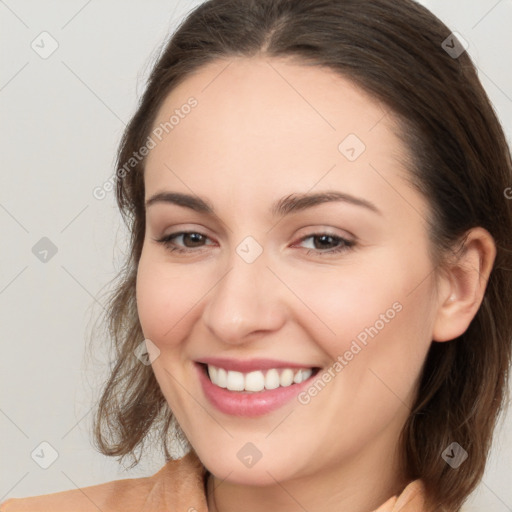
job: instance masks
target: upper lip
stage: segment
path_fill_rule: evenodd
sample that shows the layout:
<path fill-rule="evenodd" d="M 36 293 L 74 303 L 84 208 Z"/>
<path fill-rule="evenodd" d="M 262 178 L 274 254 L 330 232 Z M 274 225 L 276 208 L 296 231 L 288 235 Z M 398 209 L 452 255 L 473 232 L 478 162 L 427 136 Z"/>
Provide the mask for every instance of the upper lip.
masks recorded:
<path fill-rule="evenodd" d="M 226 358 L 208 357 L 195 361 L 198 363 L 206 364 L 227 370 L 236 371 L 244 373 L 259 370 L 265 370 L 275 368 L 314 368 L 314 366 L 307 364 L 303 364 L 280 360 L 263 358 L 258 358 L 245 360 Z"/>

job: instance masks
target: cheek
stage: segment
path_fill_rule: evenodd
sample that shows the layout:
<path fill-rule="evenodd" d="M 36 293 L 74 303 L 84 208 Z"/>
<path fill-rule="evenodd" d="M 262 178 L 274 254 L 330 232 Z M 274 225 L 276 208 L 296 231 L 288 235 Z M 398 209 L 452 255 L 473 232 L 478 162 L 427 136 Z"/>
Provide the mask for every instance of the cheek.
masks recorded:
<path fill-rule="evenodd" d="M 358 339 L 364 342 L 369 335 L 367 331 L 381 331 L 398 316 L 403 307 L 405 284 L 409 277 L 402 272 L 396 277 L 392 277 L 393 268 L 384 273 L 377 270 L 382 266 L 377 260 L 370 269 L 365 264 L 343 268 L 332 268 L 330 272 L 318 272 L 311 278 L 312 273 L 298 273 L 288 277 L 288 281 L 294 283 L 294 292 L 306 306 L 303 314 L 296 316 L 313 339 L 322 338 L 325 342 L 327 351 L 334 356 L 348 349 L 351 340 Z"/>
<path fill-rule="evenodd" d="M 191 286 L 190 275 L 175 273 L 170 265 L 151 257 L 143 251 L 138 267 L 136 287 L 137 309 L 144 336 L 154 342 L 160 349 L 178 344 L 185 334 L 191 311 L 204 292 L 200 290 L 201 286 Z"/>
<path fill-rule="evenodd" d="M 346 277 L 342 283 L 329 283 L 328 279 L 316 281 L 318 288 L 308 295 L 309 306 L 316 311 L 335 333 L 331 334 L 326 328 L 320 332 L 317 327 L 322 324 L 313 315 L 309 315 L 310 321 L 304 320 L 302 326 L 332 360 L 321 378 L 325 384 L 312 384 L 302 397 L 304 403 L 310 403 L 324 414 L 325 437 L 330 435 L 329 425 L 335 424 L 343 418 L 345 432 L 351 432 L 351 447 L 347 446 L 348 451 L 366 442 L 368 437 L 376 435 L 376 431 L 395 421 L 405 421 L 412 404 L 422 366 L 431 342 L 429 332 L 431 325 L 429 287 L 418 287 L 413 294 L 408 284 L 416 279 L 416 271 L 396 270 L 396 277 L 383 273 Z M 333 443 L 343 444 L 347 440 L 334 440 Z M 331 392 L 322 392 L 323 387 L 327 387 Z"/>
<path fill-rule="evenodd" d="M 419 369 L 430 343 L 433 320 L 433 308 L 430 279 L 425 279 L 431 271 L 431 265 L 425 253 L 413 253 L 395 249 L 375 254 L 371 264 L 358 263 L 342 268 L 314 273 L 314 279 L 299 272 L 287 276 L 287 280 L 294 283 L 294 291 L 308 307 L 301 314 L 296 316 L 302 327 L 334 361 L 340 356 L 349 362 L 358 359 L 361 370 L 370 363 L 377 364 L 388 372 L 393 368 L 402 368 L 399 372 L 410 377 Z"/>

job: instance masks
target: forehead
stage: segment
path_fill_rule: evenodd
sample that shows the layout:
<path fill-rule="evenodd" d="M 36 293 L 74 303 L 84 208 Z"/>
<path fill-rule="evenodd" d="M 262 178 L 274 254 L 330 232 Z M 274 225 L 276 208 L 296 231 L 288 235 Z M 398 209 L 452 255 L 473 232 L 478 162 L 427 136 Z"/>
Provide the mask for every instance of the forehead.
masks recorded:
<path fill-rule="evenodd" d="M 171 138 L 186 130 L 200 127 L 207 128 L 218 120 L 216 130 L 207 134 L 221 136 L 227 133 L 231 141 L 238 133 L 241 139 L 249 133 L 255 138 L 267 135 L 271 141 L 274 134 L 299 136 L 302 132 L 304 140 L 315 134 L 336 139 L 345 132 L 351 130 L 363 138 L 381 121 L 388 110 L 376 99 L 369 95 L 347 78 L 328 68 L 303 64 L 295 61 L 271 58 L 255 57 L 217 60 L 200 68 L 190 75 L 171 92 L 163 103 L 155 120 L 154 127 L 165 123 L 173 112 L 184 106 L 191 96 L 195 98 L 199 104 L 190 112 L 192 120 L 181 124 L 179 131 L 177 124 L 170 132 Z M 220 120 L 230 124 L 222 126 Z M 236 127 L 246 129 L 235 132 Z M 393 120 L 388 115 L 387 124 Z"/>
<path fill-rule="evenodd" d="M 396 173 L 405 148 L 395 134 L 396 126 L 394 118 L 380 102 L 363 91 L 348 79 L 329 69 L 281 59 L 257 57 L 219 60 L 198 69 L 170 93 L 162 105 L 153 126 L 153 132 L 160 130 L 161 141 L 154 137 L 156 144 L 146 161 L 146 189 L 154 191 L 172 183 L 179 189 L 199 187 L 213 193 L 229 190 L 233 194 L 245 194 L 259 190 L 272 196 L 296 190 L 306 191 L 321 181 L 322 188 L 339 187 L 341 180 L 347 192 L 359 182 L 366 180 L 367 188 L 382 186 L 382 179 L 376 179 L 375 168 Z M 192 97 L 196 103 L 193 108 L 187 107 Z"/>

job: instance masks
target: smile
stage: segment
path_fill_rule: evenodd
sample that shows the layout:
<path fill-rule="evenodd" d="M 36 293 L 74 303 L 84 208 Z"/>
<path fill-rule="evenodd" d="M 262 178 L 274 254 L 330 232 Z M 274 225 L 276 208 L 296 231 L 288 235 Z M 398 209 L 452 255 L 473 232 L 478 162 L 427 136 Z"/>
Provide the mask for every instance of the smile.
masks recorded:
<path fill-rule="evenodd" d="M 282 387 L 287 387 L 293 384 L 298 384 L 312 376 L 314 369 L 312 368 L 295 369 L 287 368 L 273 368 L 266 370 L 258 371 L 258 370 L 247 373 L 243 373 L 238 371 L 233 371 L 211 365 L 207 365 L 208 374 L 210 379 L 213 384 L 221 388 L 225 388 L 231 391 L 236 391 L 259 392 L 263 390 L 270 390 Z"/>
<path fill-rule="evenodd" d="M 270 413 L 293 401 L 300 392 L 310 385 L 316 374 L 320 371 L 320 367 L 300 368 L 283 367 L 279 368 L 268 367 L 259 371 L 253 368 L 249 371 L 244 372 L 210 364 L 196 362 L 195 365 L 204 397 L 214 408 L 223 413 L 231 416 L 246 417 L 255 417 Z"/>

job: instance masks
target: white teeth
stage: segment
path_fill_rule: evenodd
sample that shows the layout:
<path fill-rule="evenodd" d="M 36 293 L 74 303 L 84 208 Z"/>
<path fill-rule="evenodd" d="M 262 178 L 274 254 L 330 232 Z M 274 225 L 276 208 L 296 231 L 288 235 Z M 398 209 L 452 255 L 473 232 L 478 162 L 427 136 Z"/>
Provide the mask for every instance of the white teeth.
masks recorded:
<path fill-rule="evenodd" d="M 222 368 L 218 368 L 217 370 L 217 374 L 216 378 L 217 378 L 216 384 L 220 387 L 225 388 L 227 387 L 227 371 Z"/>
<path fill-rule="evenodd" d="M 286 387 L 292 384 L 294 378 L 294 374 L 292 370 L 288 368 L 282 371 L 280 378 L 280 385 L 284 387 Z"/>
<path fill-rule="evenodd" d="M 278 387 L 279 387 L 280 383 L 279 372 L 275 369 L 271 369 L 267 371 L 265 378 L 265 388 L 268 390 L 274 389 Z"/>
<path fill-rule="evenodd" d="M 208 372 L 210 379 L 213 382 L 217 382 L 217 380 L 218 368 L 214 367 L 215 366 L 208 365 Z"/>
<path fill-rule="evenodd" d="M 302 381 L 304 381 L 310 378 L 313 372 L 314 371 L 310 368 L 311 369 L 301 370 L 302 376 Z"/>
<path fill-rule="evenodd" d="M 260 391 L 265 388 L 265 378 L 261 371 L 255 371 L 248 373 L 245 377 L 245 390 L 255 392 Z"/>
<path fill-rule="evenodd" d="M 262 371 L 253 371 L 245 374 L 237 371 L 229 371 L 208 364 L 208 374 L 212 383 L 220 387 L 225 388 L 231 391 L 239 391 L 258 392 L 265 389 L 270 390 L 279 387 L 288 387 L 294 383 L 298 384 L 309 378 L 312 374 L 312 368 L 295 370 L 288 368 L 280 370 L 276 369 L 270 369 L 265 373 Z"/>
<path fill-rule="evenodd" d="M 234 371 L 227 371 L 227 389 L 233 391 L 244 391 L 244 374 L 240 372 Z"/>

